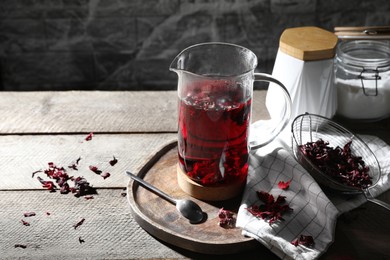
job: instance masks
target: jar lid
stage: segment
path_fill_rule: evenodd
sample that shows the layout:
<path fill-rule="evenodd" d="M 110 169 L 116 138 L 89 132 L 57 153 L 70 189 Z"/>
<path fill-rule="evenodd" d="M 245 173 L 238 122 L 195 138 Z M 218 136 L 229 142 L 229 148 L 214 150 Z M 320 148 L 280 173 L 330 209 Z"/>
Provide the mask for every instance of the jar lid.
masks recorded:
<path fill-rule="evenodd" d="M 318 60 L 329 59 L 334 57 L 337 44 L 339 38 L 333 33 L 317 27 L 308 26 L 310 27 L 299 27 L 286 29 L 282 34 L 280 38 L 280 44 L 279 49 L 285 53 L 298 59 L 305 61 Z"/>
<path fill-rule="evenodd" d="M 352 41 L 344 41 L 339 44 L 337 48 L 337 60 L 342 63 L 349 66 L 353 66 L 365 68 L 384 68 L 389 71 L 390 61 L 390 41 L 364 40 L 354 40 Z"/>

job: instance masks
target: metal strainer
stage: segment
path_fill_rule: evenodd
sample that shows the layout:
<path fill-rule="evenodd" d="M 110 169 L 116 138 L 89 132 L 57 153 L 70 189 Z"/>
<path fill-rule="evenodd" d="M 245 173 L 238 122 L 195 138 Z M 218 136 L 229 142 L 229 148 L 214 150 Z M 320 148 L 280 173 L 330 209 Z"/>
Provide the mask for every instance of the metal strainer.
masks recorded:
<path fill-rule="evenodd" d="M 294 120 L 291 126 L 292 136 L 292 148 L 294 155 L 297 160 L 311 175 L 320 185 L 338 191 L 348 193 L 362 193 L 366 196 L 367 200 L 382 206 L 390 210 L 390 204 L 374 198 L 370 193 L 369 189 L 375 186 L 380 179 L 381 171 L 379 163 L 375 155 L 363 140 L 349 130 L 329 119 L 322 116 L 307 113 L 297 116 Z M 356 156 L 361 156 L 366 165 L 369 166 L 369 174 L 372 178 L 372 185 L 366 188 L 360 188 L 347 185 L 335 180 L 323 172 L 304 155 L 298 147 L 309 142 L 315 142 L 320 139 L 329 142 L 329 146 L 334 147 L 345 147 L 343 146 L 351 140 L 351 152 Z"/>

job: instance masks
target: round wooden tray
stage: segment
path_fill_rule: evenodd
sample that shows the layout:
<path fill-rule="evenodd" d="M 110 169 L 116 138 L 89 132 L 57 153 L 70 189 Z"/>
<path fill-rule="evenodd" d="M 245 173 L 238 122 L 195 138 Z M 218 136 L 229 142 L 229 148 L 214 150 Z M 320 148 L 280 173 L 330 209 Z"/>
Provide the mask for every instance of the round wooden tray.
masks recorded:
<path fill-rule="evenodd" d="M 188 220 L 180 215 L 176 210 L 175 206 L 139 185 L 137 182 L 130 180 L 128 185 L 127 196 L 134 218 L 140 226 L 152 235 L 170 244 L 189 250 L 200 253 L 211 254 L 229 254 L 236 253 L 251 249 L 260 245 L 256 240 L 243 236 L 240 228 L 226 229 L 219 226 L 218 210 L 223 207 L 226 209 L 237 212 L 241 201 L 241 195 L 235 199 L 221 202 L 207 202 L 191 198 L 200 205 L 202 209 L 207 215 L 207 219 L 203 222 L 199 224 L 190 224 Z M 177 180 L 177 142 L 173 142 L 165 146 L 154 155 L 147 162 L 139 172 L 138 176 L 149 182 L 173 197 L 178 198 L 185 198 L 189 196 L 180 189 Z"/>

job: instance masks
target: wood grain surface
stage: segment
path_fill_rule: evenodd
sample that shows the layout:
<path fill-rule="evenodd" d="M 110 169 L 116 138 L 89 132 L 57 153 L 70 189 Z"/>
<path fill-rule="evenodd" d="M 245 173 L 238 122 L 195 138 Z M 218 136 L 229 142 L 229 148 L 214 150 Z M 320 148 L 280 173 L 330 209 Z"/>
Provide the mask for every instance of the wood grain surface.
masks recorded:
<path fill-rule="evenodd" d="M 149 158 L 149 157 L 159 150 L 162 145 L 176 139 L 176 134 L 170 134 L 95 134 L 91 141 L 85 141 L 86 135 L 10 135 L 0 136 L 0 189 L 42 189 L 42 186 L 37 179 L 38 176 L 47 179 L 45 174 L 41 172 L 32 177 L 32 173 L 39 170 L 44 170 L 48 168 L 48 163 L 53 162 L 56 166 L 65 168 L 70 176 L 83 176 L 95 187 L 103 187 L 107 188 L 120 187 L 126 187 L 128 178 L 125 174 L 125 170 L 138 171 Z M 95 166 L 102 171 L 110 173 L 110 177 L 105 179 L 88 169 L 90 165 Z M 82 158 L 79 162 L 77 172 L 67 167 L 74 163 L 78 158 Z M 115 165 L 110 167 L 109 162 L 114 156 L 119 162 Z"/>
<path fill-rule="evenodd" d="M 0 92 L 0 110 L 1 114 L 0 127 L 0 134 L 21 134 L 30 133 L 34 134 L 61 133 L 87 133 L 91 132 L 104 133 L 140 133 L 177 132 L 177 95 L 176 91 L 129 92 L 123 91 L 114 92 L 92 91 L 68 91 L 66 92 Z M 267 118 L 268 114 L 264 105 L 266 91 L 254 91 L 253 111 L 254 119 Z"/>
<path fill-rule="evenodd" d="M 298 59 L 305 61 L 309 61 L 331 59 L 334 57 L 336 48 L 338 41 L 337 36 L 331 32 L 317 27 L 309 26 L 302 27 L 290 28 L 286 29 L 282 34 L 280 38 L 280 50 L 289 55 Z"/>
<path fill-rule="evenodd" d="M 0 247 L 0 259 L 186 259 L 227 259 L 225 255 L 213 255 L 200 253 L 178 247 L 155 236 L 142 228 L 136 221 L 136 217 L 130 213 L 129 203 L 122 195 L 130 180 L 124 173 L 125 170 L 139 171 L 161 146 L 175 140 L 177 128 L 177 103 L 175 91 L 157 92 L 132 92 L 68 91 L 66 92 L 0 92 Z M 385 259 L 390 257 L 389 215 L 387 211 L 371 203 L 366 203 L 360 207 L 340 217 L 336 226 L 335 241 L 320 259 Z M 80 156 L 80 170 L 72 173 L 83 175 L 98 189 L 98 194 L 91 200 L 42 190 L 37 180 L 32 178 L 32 172 L 46 167 L 49 160 L 65 167 Z M 356 133 L 378 134 L 389 144 L 390 125 L 388 120 L 384 122 L 365 124 L 351 124 Z M 259 244 L 253 248 L 237 253 L 228 254 L 233 259 L 278 259 L 273 253 Z M 253 119 L 266 119 L 268 115 L 264 108 L 266 91 L 256 91 L 254 96 Z M 87 169 L 90 163 L 111 171 L 111 176 L 105 180 Z M 113 155 L 118 158 L 118 164 L 113 167 L 106 165 Z M 390 190 L 378 197 L 386 202 L 390 202 Z M 89 143 L 84 141 L 85 135 L 93 131 L 95 135 Z M 25 219 L 23 212 L 35 211 L 38 215 Z M 84 224 L 76 229 L 72 226 L 82 218 L 86 218 Z M 23 226 L 21 219 L 29 221 L 31 226 Z M 16 244 L 26 245 L 26 249 L 15 247 Z M 79 238 L 85 241 L 80 243 Z"/>
<path fill-rule="evenodd" d="M 0 92 L 0 109 L 2 116 L 0 123 L 0 132 L 8 134 L 15 133 L 87 133 L 92 131 L 97 132 L 146 132 L 177 131 L 176 107 L 177 101 L 175 92 L 133 92 L 69 91 L 67 92 Z"/>

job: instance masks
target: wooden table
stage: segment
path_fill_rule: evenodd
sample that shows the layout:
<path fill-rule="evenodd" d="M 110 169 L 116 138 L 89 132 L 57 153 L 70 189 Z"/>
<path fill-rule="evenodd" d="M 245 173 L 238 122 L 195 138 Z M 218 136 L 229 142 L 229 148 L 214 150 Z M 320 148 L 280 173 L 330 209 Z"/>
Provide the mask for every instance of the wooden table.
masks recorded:
<path fill-rule="evenodd" d="M 127 199 L 123 195 L 128 184 L 128 178 L 124 173 L 126 169 L 136 172 L 143 166 L 147 158 L 157 151 L 159 147 L 176 139 L 177 121 L 176 91 L 156 92 L 99 92 L 71 91 L 67 92 L 0 92 L 0 99 L 0 249 L 0 258 L 5 259 L 23 258 L 42 259 L 103 259 L 166 258 L 172 259 L 193 258 L 210 258 L 210 256 L 192 252 L 176 247 L 157 239 L 142 229 L 135 221 L 131 213 Z M 371 203 L 367 203 L 340 217 L 336 229 L 335 241 L 321 259 L 343 258 L 347 259 L 368 258 L 378 259 L 390 256 L 390 223 L 389 212 Z M 80 156 L 78 171 L 67 169 L 75 175 L 84 176 L 99 192 L 93 199 L 77 198 L 71 194 L 51 193 L 43 188 L 35 176 L 43 176 L 42 172 L 37 173 L 32 177 L 34 171 L 47 168 L 50 161 L 58 165 L 67 166 L 75 162 Z M 260 244 L 255 249 L 231 256 L 249 259 L 277 259 L 275 255 Z M 390 144 L 389 135 L 390 125 L 388 121 L 383 123 L 378 127 L 364 127 L 353 125 L 358 131 L 374 134 L 380 132 L 381 137 Z M 266 91 L 255 91 L 254 117 L 263 118 L 268 115 L 261 110 L 260 105 L 265 97 Z M 105 179 L 89 170 L 89 165 L 94 165 L 105 171 L 109 171 L 111 176 Z M 381 199 L 390 203 L 390 191 L 380 195 Z M 108 163 L 114 157 L 118 159 L 118 163 L 112 167 Z M 95 133 L 91 141 L 86 141 L 85 137 L 91 132 Z M 36 212 L 34 217 L 23 217 L 25 212 Z M 74 225 L 84 218 L 82 225 L 75 229 Z M 22 220 L 30 223 L 29 227 L 22 224 Z M 26 248 L 14 247 L 19 244 L 28 246 Z M 211 256 L 222 259 L 227 256 Z"/>

